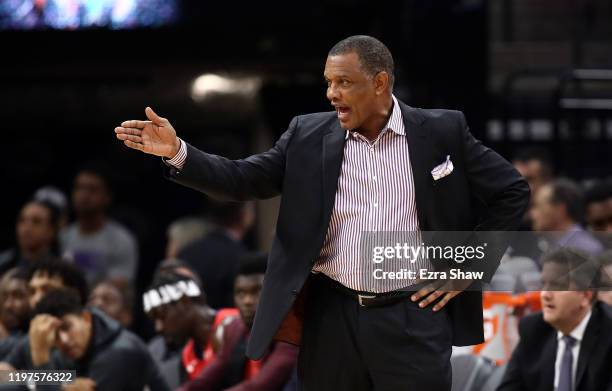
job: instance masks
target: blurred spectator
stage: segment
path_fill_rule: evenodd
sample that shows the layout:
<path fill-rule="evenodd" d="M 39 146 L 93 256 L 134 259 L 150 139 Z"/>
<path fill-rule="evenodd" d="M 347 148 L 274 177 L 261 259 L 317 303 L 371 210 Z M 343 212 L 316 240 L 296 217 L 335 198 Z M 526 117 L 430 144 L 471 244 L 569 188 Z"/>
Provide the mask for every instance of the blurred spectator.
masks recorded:
<path fill-rule="evenodd" d="M 27 275 L 26 271 L 21 268 L 15 268 L 10 270 L 4 275 L 0 281 L 0 362 L 11 351 L 22 335 L 26 334 L 29 323 L 30 309 L 28 298 Z"/>
<path fill-rule="evenodd" d="M 22 341 L 6 360 L 8 364 L 17 369 L 75 369 L 78 381 L 89 385 L 94 384 L 96 390 L 142 390 L 147 386 L 151 391 L 169 389 L 144 344 L 137 336 L 122 328 L 118 323 L 96 309 L 83 308 L 79 295 L 72 289 L 59 289 L 49 293 L 35 307 L 29 333 L 29 339 Z"/>
<path fill-rule="evenodd" d="M 137 266 L 138 249 L 134 236 L 122 225 L 108 217 L 107 213 L 112 201 L 112 191 L 108 174 L 104 166 L 92 164 L 80 170 L 75 179 L 72 197 L 73 207 L 77 221 L 61 232 L 61 242 L 64 255 L 73 260 L 78 267 L 85 272 L 87 279 L 91 283 L 106 279 L 113 279 L 124 287 L 133 281 Z"/>
<path fill-rule="evenodd" d="M 59 228 L 62 229 L 68 224 L 68 200 L 66 196 L 62 191 L 57 188 L 53 186 L 45 186 L 40 188 L 35 192 L 33 196 L 33 200 L 45 202 L 54 206 L 59 213 L 58 224 Z"/>
<path fill-rule="evenodd" d="M 87 283 L 81 272 L 73 264 L 54 258 L 42 261 L 33 264 L 26 270 L 20 272 L 25 274 L 27 285 L 27 298 L 30 309 L 34 308 L 40 300 L 50 292 L 57 289 L 68 288 L 73 290 L 79 295 L 82 304 L 86 302 L 88 293 Z M 28 339 L 27 334 L 21 335 L 14 334 L 14 338 L 9 338 L 3 341 L 0 358 L 0 360 L 4 360 L 22 341 Z"/>
<path fill-rule="evenodd" d="M 521 320 L 519 328 L 520 341 L 513 353 L 498 391 L 554 390 L 561 391 L 574 391 L 609 390 L 612 383 L 612 333 L 612 308 L 596 299 L 596 293 L 592 288 L 593 278 L 597 273 L 597 266 L 586 253 L 562 247 L 544 256 L 543 263 L 542 281 L 544 289 L 541 293 L 543 312 L 526 316 Z"/>
<path fill-rule="evenodd" d="M 224 327 L 223 335 L 220 352 L 201 374 L 198 378 L 184 385 L 181 390 L 185 391 L 192 390 L 270 391 L 281 390 L 290 378 L 297 359 L 298 350 L 295 346 L 282 342 L 273 342 L 269 352 L 259 361 L 250 360 L 246 356 L 246 345 L 254 319 L 262 287 L 267 259 L 266 255 L 251 255 L 243 258 L 235 278 L 234 287 L 234 299 L 241 315 Z"/>
<path fill-rule="evenodd" d="M 598 263 L 600 267 L 600 282 L 598 292 L 598 299 L 612 306 L 612 250 L 605 250 L 598 258 Z"/>
<path fill-rule="evenodd" d="M 589 229 L 593 231 L 598 231 L 612 233 L 612 181 L 604 181 L 596 184 L 586 192 L 585 196 L 586 200 L 586 219 Z"/>
<path fill-rule="evenodd" d="M 182 368 L 182 351 L 187 341 L 187 335 L 180 338 L 175 337 L 166 339 L 163 335 L 158 335 L 149 341 L 148 348 L 166 380 L 171 388 L 175 388 L 183 382 L 185 378 Z M 200 288 L 201 282 L 195 271 L 181 261 L 175 260 L 164 260 L 158 267 L 155 273 L 153 280 L 157 279 L 159 275 L 169 273 L 176 274 L 195 281 Z"/>
<path fill-rule="evenodd" d="M 532 196 L 544 185 L 553 179 L 553 168 L 551 155 L 547 150 L 539 148 L 529 148 L 522 149 L 516 154 L 513 160 L 513 165 L 528 182 Z"/>
<path fill-rule="evenodd" d="M 123 327 L 127 328 L 131 325 L 133 317 L 133 294 L 130 287 L 120 287 L 112 280 L 103 280 L 95 285 L 91 292 L 88 304 L 91 306 L 99 309 L 112 318 L 119 322 Z"/>
<path fill-rule="evenodd" d="M 46 201 L 38 201 L 34 200 L 26 203 L 22 208 L 17 219 L 16 226 L 17 247 L 0 253 L 0 275 L 14 267 L 27 267 L 32 263 L 47 259 L 51 257 L 57 253 L 57 237 L 60 217 L 58 209 Z"/>
<path fill-rule="evenodd" d="M 187 380 L 191 380 L 197 377 L 201 372 L 214 359 L 218 346 L 214 345 L 213 334 L 222 333 L 221 326 L 236 317 L 239 313 L 234 309 L 224 309 L 216 312 L 206 304 L 205 295 L 197 281 L 176 272 L 166 271 L 158 274 L 152 284 L 150 289 L 143 294 L 145 309 L 155 323 L 156 332 L 161 334 L 169 345 L 175 345 L 181 341 L 188 340 L 181 352 L 181 363 L 179 375 L 170 374 L 168 383 L 174 388 Z M 174 381 L 178 376 L 178 380 L 176 384 L 169 383 Z M 171 290 L 176 295 L 167 295 Z"/>
<path fill-rule="evenodd" d="M 600 253 L 603 248 L 600 242 L 581 226 L 584 219 L 584 200 L 582 191 L 575 182 L 565 179 L 558 179 L 539 188 L 534 198 L 534 202 L 530 211 L 534 230 L 540 232 L 551 232 L 547 235 L 550 247 L 567 246 L 583 250 L 592 255 Z"/>
<path fill-rule="evenodd" d="M 29 299 L 30 307 L 34 308 L 41 299 L 52 290 L 63 288 L 69 288 L 75 290 L 78 294 L 81 300 L 81 304 L 85 304 L 88 298 L 88 285 L 81 271 L 77 269 L 75 265 L 59 259 L 50 259 L 31 266 L 28 271 L 28 281 Z"/>
<path fill-rule="evenodd" d="M 214 308 L 233 307 L 233 282 L 235 270 L 241 256 L 246 253 L 246 249 L 241 242 L 246 234 L 252 226 L 255 218 L 253 203 L 222 203 L 216 205 L 213 209 L 210 216 L 213 227 L 212 231 L 203 238 L 192 243 L 179 252 L 178 258 L 184 261 L 194 269 L 200 277 L 207 295 L 208 304 Z"/>
<path fill-rule="evenodd" d="M 188 217 L 179 219 L 170 224 L 167 230 L 167 237 L 166 258 L 169 259 L 177 258 L 178 254 L 184 247 L 201 238 L 208 232 L 208 228 L 205 222 L 199 218 Z"/>
<path fill-rule="evenodd" d="M 16 333 L 20 333 L 27 330 L 30 309 L 29 305 L 28 294 L 27 274 L 25 270 L 20 268 L 15 268 L 10 270 L 4 275 L 0 281 L 0 328 L 7 332 L 5 335 Z"/>

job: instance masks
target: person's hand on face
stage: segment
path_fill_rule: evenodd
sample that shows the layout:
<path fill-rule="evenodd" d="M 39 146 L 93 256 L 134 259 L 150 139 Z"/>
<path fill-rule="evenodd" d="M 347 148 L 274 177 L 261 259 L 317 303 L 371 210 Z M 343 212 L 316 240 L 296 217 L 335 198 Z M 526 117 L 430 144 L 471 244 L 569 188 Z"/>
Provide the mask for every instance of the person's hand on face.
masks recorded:
<path fill-rule="evenodd" d="M 38 315 L 31 321 L 29 331 L 29 339 L 33 363 L 35 366 L 39 366 L 48 362 L 51 348 L 55 345 L 57 335 L 57 331 L 62 322 L 59 319 L 50 315 L 44 314 Z"/>
<path fill-rule="evenodd" d="M 62 390 L 65 391 L 95 391 L 96 383 L 92 379 L 84 377 L 79 377 L 74 380 L 74 382 L 70 384 L 63 385 Z"/>
<path fill-rule="evenodd" d="M 122 140 L 125 145 L 133 149 L 139 150 L 145 153 L 168 158 L 172 158 L 178 153 L 180 146 L 180 142 L 173 127 L 167 119 L 159 116 L 149 107 L 144 110 L 149 121 L 134 120 L 124 121 L 120 127 L 116 127 L 115 131 L 117 139 Z"/>

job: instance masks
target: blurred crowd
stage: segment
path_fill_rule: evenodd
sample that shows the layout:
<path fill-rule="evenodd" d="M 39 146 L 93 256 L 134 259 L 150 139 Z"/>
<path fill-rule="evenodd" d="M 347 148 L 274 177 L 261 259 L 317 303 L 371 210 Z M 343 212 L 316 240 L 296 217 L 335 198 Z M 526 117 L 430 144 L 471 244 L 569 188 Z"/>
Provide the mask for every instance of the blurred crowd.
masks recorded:
<path fill-rule="evenodd" d="M 64 389 L 131 390 L 296 390 L 296 366 L 298 347 L 277 341 L 260 361 L 248 360 L 244 354 L 263 283 L 267 254 L 248 250 L 244 242 L 256 219 L 253 203 L 216 204 L 206 217 L 190 216 L 178 219 L 167 227 L 166 253 L 144 290 L 135 288 L 138 280 L 139 244 L 130 229 L 110 217 L 114 191 L 103 165 L 83 166 L 74 179 L 70 198 L 53 186 L 39 189 L 21 206 L 15 226 L 16 244 L 0 253 L 0 369 L 76 369 L 77 381 Z M 526 149 L 514 156 L 513 163 L 530 184 L 532 199 L 521 230 L 528 234 L 512 244 L 484 295 L 486 343 L 453 354 L 455 383 L 465 378 L 461 390 L 517 390 L 541 388 L 525 384 L 541 384 L 524 367 L 557 362 L 557 352 L 535 347 L 551 333 L 573 334 L 578 329 L 578 343 L 599 337 L 599 353 L 579 356 L 592 369 L 604 362 L 600 383 L 612 382 L 612 336 L 594 334 L 612 323 L 612 180 L 600 179 L 581 183 L 555 176 L 553 160 L 546 150 Z M 156 334 L 150 339 L 132 324 L 144 312 Z M 486 360 L 487 365 L 472 365 L 462 360 Z M 556 387 L 564 379 L 554 378 Z"/>

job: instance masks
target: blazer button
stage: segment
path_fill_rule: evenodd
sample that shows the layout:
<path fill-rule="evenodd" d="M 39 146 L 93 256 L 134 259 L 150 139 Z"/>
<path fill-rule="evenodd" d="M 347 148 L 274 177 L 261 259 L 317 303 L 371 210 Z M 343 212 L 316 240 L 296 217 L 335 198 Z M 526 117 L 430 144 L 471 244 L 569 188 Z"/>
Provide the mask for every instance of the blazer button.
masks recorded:
<path fill-rule="evenodd" d="M 298 294 L 300 292 L 296 289 L 293 289 L 291 292 L 294 296 Z"/>

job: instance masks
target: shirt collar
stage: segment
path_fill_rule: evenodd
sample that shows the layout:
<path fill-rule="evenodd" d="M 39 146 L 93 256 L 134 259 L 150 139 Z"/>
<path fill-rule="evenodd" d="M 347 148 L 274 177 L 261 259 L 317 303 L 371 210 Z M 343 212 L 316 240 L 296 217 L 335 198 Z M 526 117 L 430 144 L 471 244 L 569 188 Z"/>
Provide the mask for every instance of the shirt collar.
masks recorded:
<path fill-rule="evenodd" d="M 571 331 L 569 335 L 574 338 L 577 342 L 581 342 L 583 338 L 586 328 L 591 316 L 592 312 L 593 311 L 589 310 L 580 323 Z M 561 340 L 564 336 L 562 332 L 558 331 L 557 336 L 558 340 Z"/>
<path fill-rule="evenodd" d="M 405 129 L 401 109 L 397 100 L 395 96 L 392 94 L 393 109 L 390 117 L 388 121 L 381 131 L 381 134 L 385 132 L 388 128 L 394 132 L 399 135 L 405 136 Z M 353 130 L 347 130 L 345 137 L 347 139 Z"/>

